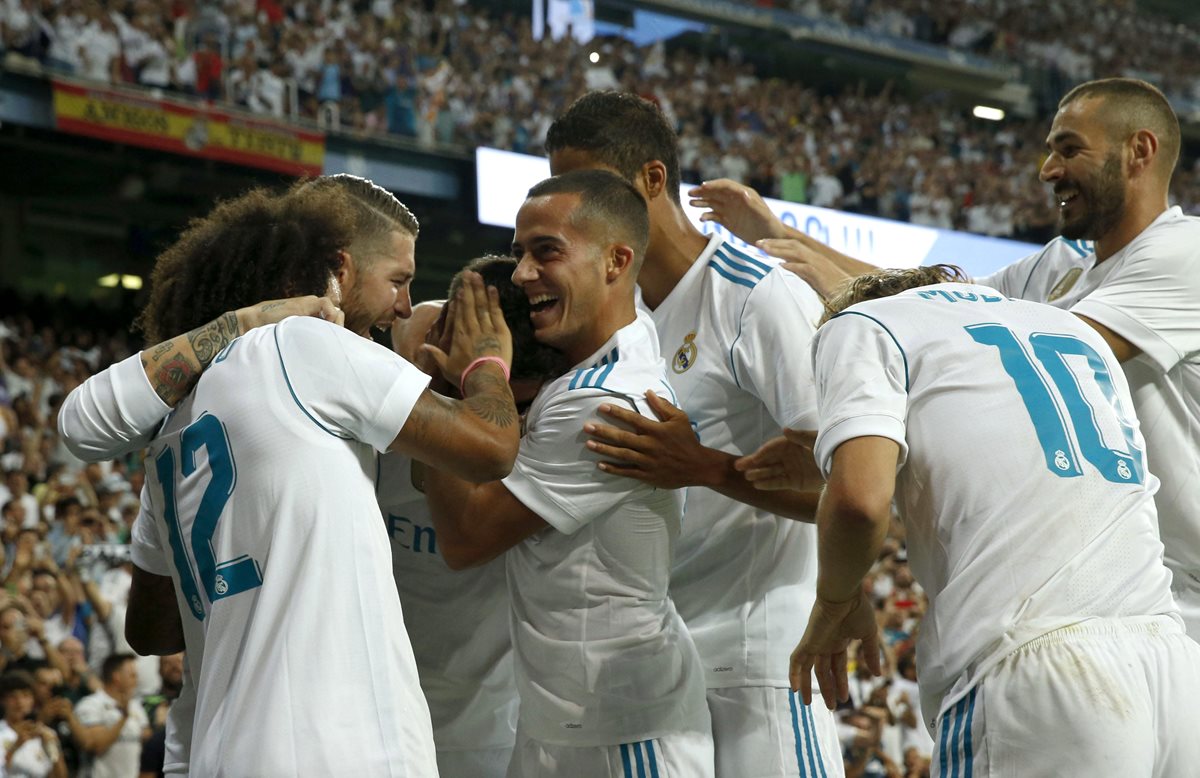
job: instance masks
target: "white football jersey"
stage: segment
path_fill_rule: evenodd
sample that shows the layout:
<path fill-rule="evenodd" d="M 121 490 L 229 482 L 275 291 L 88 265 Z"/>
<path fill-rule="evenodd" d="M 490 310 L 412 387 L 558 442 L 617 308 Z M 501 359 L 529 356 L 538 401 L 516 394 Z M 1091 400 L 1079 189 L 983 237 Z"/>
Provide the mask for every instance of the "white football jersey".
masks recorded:
<path fill-rule="evenodd" d="M 437 548 L 437 537 L 424 494 L 414 481 L 411 459 L 398 453 L 380 454 L 377 496 L 391 543 L 393 572 L 423 689 L 430 710 L 436 747 L 439 751 L 511 748 L 514 744 L 518 700 L 513 671 L 509 626 L 510 610 L 503 558 L 497 559 L 477 568 L 451 572 Z"/>
<path fill-rule="evenodd" d="M 815 293 L 777 260 L 747 256 L 715 235 L 682 279 L 652 314 L 678 401 L 705 446 L 737 455 L 751 454 L 785 427 L 812 429 L 816 427 L 816 408 L 807 349 L 823 307 Z M 805 630 L 802 615 L 811 609 L 815 595 L 816 557 L 815 526 L 770 514 L 707 489 L 688 488 L 683 527 L 671 583 L 672 594 L 700 652 L 709 688 L 757 685 L 786 687 L 789 656 Z"/>
<path fill-rule="evenodd" d="M 520 705 L 520 730 L 528 737 L 551 745 L 602 746 L 648 740 L 672 733 L 710 731 L 701 670 L 694 644 L 668 593 L 673 547 L 678 536 L 683 497 L 679 490 L 660 490 L 639 481 L 597 470 L 598 456 L 586 448 L 585 422 L 606 422 L 597 407 L 606 402 L 656 418 L 643 397 L 648 389 L 672 400 L 652 321 L 640 311 L 636 321 L 622 328 L 591 357 L 559 379 L 545 384 L 530 407 L 516 465 L 503 483 L 516 498 L 551 525 L 506 552 L 506 566 L 513 614 L 512 633 Z"/>
<path fill-rule="evenodd" d="M 1097 265 L 1090 245 L 1056 239 L 1038 253 L 1001 272 L 1015 283 L 996 286 L 1007 295 L 1053 304 L 1101 323 L 1138 347 L 1143 353 L 1123 365 L 1146 441 L 1149 466 L 1162 483 L 1156 499 L 1167 564 L 1179 575 L 1191 577 L 1191 588 L 1200 587 L 1200 249 L 1200 218 L 1185 216 L 1177 206 L 1167 210 L 1121 250 Z M 1016 283 L 1021 275 L 1029 276 L 1024 283 Z"/>
<path fill-rule="evenodd" d="M 919 680 L 927 725 L 966 692 L 978 677 L 1015 648 L 1051 630 L 1092 618 L 1178 613 L 1169 591 L 1170 572 L 1163 566 L 1153 500 L 1158 481 L 1146 469 L 1145 447 L 1124 376 L 1103 339 L 1077 317 L 1044 305 L 1009 299 L 990 287 L 944 283 L 852 306 L 818 330 L 813 349 L 821 420 L 815 455 L 827 475 L 837 446 L 855 437 L 880 436 L 895 440 L 903 449 L 895 502 L 905 524 L 910 565 L 931 600 L 918 637 Z"/>
<path fill-rule="evenodd" d="M 145 511 L 133 527 L 133 560 L 140 568 L 173 578 L 183 620 L 188 663 L 197 686 L 189 771 L 195 775 L 437 776 L 431 728 L 391 573 L 389 544 L 374 493 L 375 450 L 385 450 L 403 425 L 429 378 L 392 352 L 339 327 L 314 318 L 292 318 L 248 333 L 226 347 L 159 431 L 148 450 Z"/>

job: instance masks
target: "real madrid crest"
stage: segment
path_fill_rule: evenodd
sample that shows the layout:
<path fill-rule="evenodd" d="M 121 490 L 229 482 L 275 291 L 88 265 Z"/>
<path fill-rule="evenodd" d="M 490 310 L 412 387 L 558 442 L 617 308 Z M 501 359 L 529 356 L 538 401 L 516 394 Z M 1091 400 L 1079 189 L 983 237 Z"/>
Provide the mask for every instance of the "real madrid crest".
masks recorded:
<path fill-rule="evenodd" d="M 1049 293 L 1047 301 L 1052 302 L 1062 297 L 1072 289 L 1082 272 L 1082 268 L 1076 267 L 1070 269 Z"/>
<path fill-rule="evenodd" d="M 694 364 L 698 351 L 697 347 L 694 342 L 696 335 L 694 331 L 685 336 L 684 343 L 677 351 L 672 360 L 672 370 L 677 374 L 681 374 L 685 372 Z"/>

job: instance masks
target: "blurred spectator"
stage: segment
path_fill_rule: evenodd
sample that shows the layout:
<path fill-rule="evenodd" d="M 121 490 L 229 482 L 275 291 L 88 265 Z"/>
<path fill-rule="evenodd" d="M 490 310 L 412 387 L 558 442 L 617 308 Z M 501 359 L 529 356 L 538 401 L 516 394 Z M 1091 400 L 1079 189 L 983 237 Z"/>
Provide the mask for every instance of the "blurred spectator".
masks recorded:
<path fill-rule="evenodd" d="M 139 771 L 139 760 L 142 742 L 150 736 L 149 722 L 145 712 L 134 697 L 138 683 L 135 655 L 120 653 L 109 656 L 104 662 L 101 675 L 102 689 L 80 701 L 74 709 L 89 758 L 92 778 L 136 778 Z"/>
<path fill-rule="evenodd" d="M 5 775 L 24 778 L 66 778 L 67 772 L 57 734 L 38 719 L 33 677 L 27 672 L 19 670 L 8 670 L 0 678 L 0 703 L 3 707 L 3 719 L 0 723 L 0 743 L 5 759 Z"/>
<path fill-rule="evenodd" d="M 61 642 L 58 647 L 66 669 L 63 673 L 63 683 L 62 696 L 74 704 L 85 697 L 100 690 L 100 680 L 93 674 L 86 661 L 84 645 L 82 641 L 74 637 L 68 637 Z"/>
<path fill-rule="evenodd" d="M 216 37 L 211 35 L 205 35 L 192 58 L 194 65 L 194 77 L 195 93 L 202 98 L 210 100 L 219 100 L 222 95 L 222 75 L 224 64 Z"/>
<path fill-rule="evenodd" d="M 144 702 L 153 732 L 143 745 L 140 761 L 139 778 L 160 778 L 163 774 L 165 755 L 165 731 L 168 709 L 178 697 L 182 689 L 184 674 L 184 655 L 181 653 L 160 657 L 160 673 L 162 684 L 160 695 L 145 698 Z"/>
<path fill-rule="evenodd" d="M 391 90 L 387 92 L 384 101 L 387 118 L 386 128 L 390 133 L 412 137 L 416 137 L 417 91 L 411 85 L 409 77 L 400 74 L 396 78 Z"/>

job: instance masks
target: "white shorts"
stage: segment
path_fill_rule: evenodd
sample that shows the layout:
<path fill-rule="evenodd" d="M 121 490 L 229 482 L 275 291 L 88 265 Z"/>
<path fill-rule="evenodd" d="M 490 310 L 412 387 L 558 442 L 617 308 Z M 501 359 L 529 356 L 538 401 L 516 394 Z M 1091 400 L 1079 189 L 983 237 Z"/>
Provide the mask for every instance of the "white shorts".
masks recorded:
<path fill-rule="evenodd" d="M 436 755 L 439 774 L 443 778 L 504 778 L 512 757 L 513 747 L 498 747 L 500 748 L 463 750 L 437 750 Z"/>
<path fill-rule="evenodd" d="M 938 723 L 933 768 L 935 778 L 986 776 L 990 778 L 1060 778 L 1064 776 L 1120 776 L 1124 778 L 1177 778 L 1195 775 L 1200 761 L 1200 734 L 1197 702 L 1200 698 L 1200 645 L 1187 636 L 1174 618 L 1163 616 L 1089 621 L 1049 633 L 1022 646 L 981 677 L 977 685 L 943 712 Z"/>
<path fill-rule="evenodd" d="M 715 749 L 716 775 L 720 778 L 840 778 L 845 774 L 835 718 L 818 697 L 811 706 L 805 706 L 799 695 L 785 688 L 767 687 L 733 687 L 707 690 L 707 699 L 712 720 Z"/>
<path fill-rule="evenodd" d="M 713 747 L 711 736 L 706 732 L 675 733 L 654 739 L 612 746 L 576 747 L 547 744 L 525 737 L 518 728 L 517 742 L 507 774 L 508 778 L 713 778 Z M 445 772 L 442 778 L 458 778 Z"/>

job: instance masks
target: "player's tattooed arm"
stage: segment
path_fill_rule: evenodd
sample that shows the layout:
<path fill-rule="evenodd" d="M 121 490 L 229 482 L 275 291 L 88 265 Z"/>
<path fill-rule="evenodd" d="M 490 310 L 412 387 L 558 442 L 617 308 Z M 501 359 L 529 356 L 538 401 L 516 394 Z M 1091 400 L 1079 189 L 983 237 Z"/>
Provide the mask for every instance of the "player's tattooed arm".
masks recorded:
<path fill-rule="evenodd" d="M 519 443 L 519 417 L 507 378 L 507 367 L 512 360 L 511 337 L 502 315 L 496 289 L 487 289 L 478 273 L 463 274 L 463 283 L 443 323 L 445 337 L 421 347 L 449 383 L 461 384 L 462 400 L 452 399 L 427 389 L 416 403 L 391 447 L 420 461 L 476 484 L 503 478 L 512 468 Z"/>
<path fill-rule="evenodd" d="M 474 414 L 485 421 L 502 429 L 507 429 L 517 424 L 519 418 L 509 383 L 504 378 L 499 368 L 484 370 L 485 365 L 471 372 L 462 390 L 466 393 L 464 404 Z"/>
<path fill-rule="evenodd" d="M 158 344 L 143 351 L 141 357 L 143 368 L 155 392 L 166 405 L 174 407 L 190 392 L 205 369 L 209 367 L 217 354 L 236 338 L 255 327 L 277 322 L 289 316 L 298 315 L 319 316 L 342 325 L 343 313 L 326 297 L 305 296 L 283 300 L 268 301 L 222 314 L 216 319 L 189 332 Z"/>
<path fill-rule="evenodd" d="M 229 312 L 208 323 L 185 334 L 159 344 L 142 352 L 141 359 L 145 371 L 156 393 L 165 404 L 172 407 L 190 392 L 201 374 L 220 350 L 241 334 L 236 314 Z"/>

